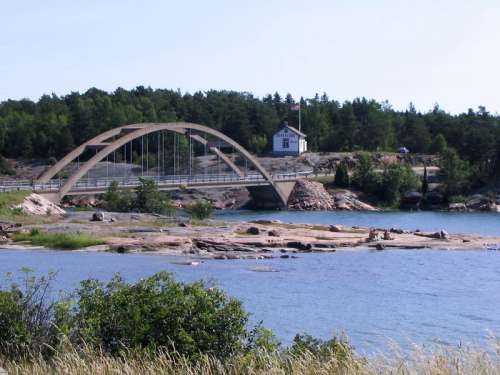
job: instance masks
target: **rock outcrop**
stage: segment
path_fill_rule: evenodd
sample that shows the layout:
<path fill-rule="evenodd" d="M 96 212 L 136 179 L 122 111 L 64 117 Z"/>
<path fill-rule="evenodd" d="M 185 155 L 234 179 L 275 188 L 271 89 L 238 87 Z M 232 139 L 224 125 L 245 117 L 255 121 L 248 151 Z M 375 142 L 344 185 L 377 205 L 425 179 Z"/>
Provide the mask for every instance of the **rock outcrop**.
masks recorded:
<path fill-rule="evenodd" d="M 378 211 L 379 209 L 374 207 L 359 200 L 355 192 L 348 190 L 340 190 L 336 191 L 331 194 L 325 189 L 324 185 L 318 182 L 305 179 L 298 180 L 289 198 L 288 205 L 289 209 L 302 210 L 342 210 L 353 211 L 357 210 L 364 211 Z"/>
<path fill-rule="evenodd" d="M 25 198 L 23 202 L 15 207 L 21 209 L 24 213 L 32 215 L 55 216 L 63 216 L 66 212 L 61 208 L 57 205 L 51 202 L 42 196 L 33 193 Z"/>
<path fill-rule="evenodd" d="M 290 209 L 303 210 L 330 210 L 335 209 L 334 200 L 332 196 L 327 192 L 323 184 L 318 182 L 304 179 L 297 181 L 288 201 L 288 205 Z"/>

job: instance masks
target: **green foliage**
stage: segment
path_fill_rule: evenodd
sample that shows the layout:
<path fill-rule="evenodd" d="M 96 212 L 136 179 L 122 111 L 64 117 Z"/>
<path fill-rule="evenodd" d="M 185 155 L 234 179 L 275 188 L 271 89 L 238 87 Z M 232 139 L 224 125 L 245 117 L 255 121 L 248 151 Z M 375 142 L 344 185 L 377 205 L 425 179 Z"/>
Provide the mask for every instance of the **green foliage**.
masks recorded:
<path fill-rule="evenodd" d="M 334 338 L 326 341 L 318 339 L 306 334 L 297 334 L 294 338 L 292 346 L 290 347 L 290 351 L 293 355 L 298 356 L 308 353 L 313 354 L 317 359 L 327 358 L 333 355 L 338 361 L 346 363 L 353 357 L 353 350 L 346 338 Z"/>
<path fill-rule="evenodd" d="M 119 185 L 117 181 L 112 181 L 106 192 L 103 197 L 104 203 L 106 210 L 114 212 L 127 212 L 131 210 L 133 206 L 133 200 L 132 196 L 129 191 L 119 189 Z"/>
<path fill-rule="evenodd" d="M 191 219 L 203 220 L 211 217 L 213 209 L 211 204 L 208 200 L 202 199 L 198 199 L 187 206 L 185 210 L 188 215 Z"/>
<path fill-rule="evenodd" d="M 117 354 L 124 348 L 154 350 L 162 347 L 172 349 L 191 358 L 198 357 L 201 353 L 213 355 L 218 358 L 227 358 L 242 349 L 242 341 L 246 334 L 247 315 L 239 301 L 227 297 L 225 293 L 216 288 L 208 288 L 201 282 L 190 284 L 182 284 L 174 281 L 168 273 L 162 272 L 133 284 L 128 284 L 117 274 L 106 286 L 95 280 L 85 280 L 77 291 L 78 302 L 75 308 L 75 334 L 88 344 L 97 347 L 101 347 L 106 351 Z"/>
<path fill-rule="evenodd" d="M 82 233 L 68 233 L 46 232 L 42 232 L 37 229 L 33 229 L 30 233 L 18 233 L 14 235 L 13 240 L 18 242 L 23 241 L 27 241 L 34 245 L 55 249 L 72 250 L 79 249 L 90 246 L 105 244 L 106 242 L 91 235 Z"/>
<path fill-rule="evenodd" d="M 392 205 L 399 203 L 401 197 L 405 192 L 418 190 L 420 187 L 420 180 L 411 167 L 402 165 L 398 163 L 392 163 L 385 168 L 382 177 L 380 188 L 380 193 L 382 198 L 387 204 Z"/>
<path fill-rule="evenodd" d="M 153 213 L 157 213 L 170 215 L 174 215 L 176 210 L 172 203 L 168 194 L 167 193 L 158 191 L 157 187 L 152 179 L 143 178 L 139 178 L 139 185 L 135 191 L 136 196 L 134 206 L 139 212 Z"/>
<path fill-rule="evenodd" d="M 44 355 L 49 351 L 50 346 L 54 344 L 55 330 L 51 320 L 53 308 L 57 305 L 51 302 L 49 298 L 50 284 L 55 275 L 51 273 L 47 277 L 35 278 L 29 269 L 21 269 L 23 277 L 19 283 L 14 281 L 11 274 L 7 274 L 7 284 L 11 285 L 6 288 L 0 288 L 0 354 L 9 357 L 18 357 L 25 354 Z"/>
<path fill-rule="evenodd" d="M 358 159 L 358 163 L 354 171 L 353 178 L 353 184 L 360 189 L 365 192 L 369 194 L 377 194 L 380 182 L 380 177 L 375 171 L 372 159 L 370 154 L 363 152 L 357 155 Z"/>
<path fill-rule="evenodd" d="M 256 352 L 256 353 L 263 352 L 272 353 L 276 351 L 281 347 L 281 343 L 276 337 L 272 331 L 266 328 L 260 323 L 251 330 L 248 336 L 247 341 L 247 351 Z"/>
<path fill-rule="evenodd" d="M 431 145 L 430 150 L 432 153 L 438 154 L 442 154 L 447 148 L 448 147 L 447 142 L 445 138 L 442 134 L 438 134 L 434 139 Z"/>
<path fill-rule="evenodd" d="M 340 163 L 336 169 L 335 173 L 334 184 L 339 187 L 346 188 L 350 185 L 350 181 L 347 164 L 343 162 L 341 163 Z"/>
<path fill-rule="evenodd" d="M 49 295 L 52 274 L 47 278 L 34 278 L 27 270 L 24 279 L 18 284 L 9 279 L 11 286 L 7 289 L 0 289 L 0 355 L 19 357 L 29 355 L 50 354 L 52 348 L 60 347 L 67 339 L 71 345 L 101 350 L 113 355 L 147 352 L 153 353 L 158 350 L 167 349 L 192 359 L 199 358 L 202 353 L 221 359 L 227 358 L 243 351 L 247 334 L 246 327 L 248 316 L 239 301 L 229 297 L 218 288 L 209 288 L 202 282 L 187 284 L 175 282 L 168 273 L 161 272 L 134 284 L 127 283 L 117 274 L 106 284 L 91 279 L 82 281 L 72 300 L 63 298 L 53 302 Z"/>
<path fill-rule="evenodd" d="M 421 191 L 424 196 L 428 193 L 429 189 L 428 182 L 427 168 L 428 167 L 424 166 L 424 173 L 422 179 Z"/>
<path fill-rule="evenodd" d="M 0 155 L 0 175 L 14 175 L 15 173 L 14 169 L 10 166 L 8 162 L 4 157 Z"/>
<path fill-rule="evenodd" d="M 18 207 L 12 207 L 21 203 L 29 195 L 30 191 L 13 191 L 11 192 L 4 192 L 0 193 L 0 219 L 8 221 L 10 220 L 15 221 L 15 220 L 24 219 L 26 215 L 22 209 Z"/>
<path fill-rule="evenodd" d="M 147 121 L 155 122 L 180 120 L 201 123 L 221 131 L 255 153 L 269 150 L 273 134 L 285 120 L 293 126 L 298 126 L 297 112 L 290 111 L 291 105 L 297 102 L 289 94 L 284 98 L 277 93 L 260 99 L 247 92 L 217 91 L 182 93 L 177 90 L 156 89 L 140 86 L 129 91 L 120 88 L 110 93 L 94 88 L 82 93 L 74 92 L 65 96 L 43 95 L 37 103 L 25 99 L 0 102 L 0 148 L 3 156 L 10 158 L 59 158 L 67 153 L 73 147 L 104 131 L 123 124 Z M 408 147 L 411 152 L 433 152 L 442 153 L 449 147 L 456 149 L 459 154 L 476 172 L 477 182 L 484 185 L 494 178 L 500 176 L 500 115 L 488 113 L 484 107 L 455 115 L 444 112 L 437 105 L 431 112 L 419 113 L 412 104 L 406 111 L 396 111 L 386 102 L 379 103 L 365 98 L 359 98 L 341 103 L 324 95 L 316 95 L 310 98 L 300 100 L 302 111 L 302 129 L 308 136 L 309 148 L 314 151 L 393 151 L 402 146 Z M 156 166 L 156 160 L 152 159 L 158 145 L 150 138 L 148 164 Z M 185 137 L 181 137 L 180 151 L 185 154 L 188 147 Z M 176 173 L 183 173 L 187 170 L 184 159 Z M 173 152 L 166 155 L 166 165 L 172 165 Z M 172 146 L 173 139 L 171 134 L 165 141 Z"/>
<path fill-rule="evenodd" d="M 459 195 L 465 192 L 467 184 L 471 171 L 468 163 L 460 159 L 456 151 L 449 147 L 441 156 L 440 167 L 440 174 L 442 178 L 442 187 L 444 194 L 448 197 L 455 195 Z"/>

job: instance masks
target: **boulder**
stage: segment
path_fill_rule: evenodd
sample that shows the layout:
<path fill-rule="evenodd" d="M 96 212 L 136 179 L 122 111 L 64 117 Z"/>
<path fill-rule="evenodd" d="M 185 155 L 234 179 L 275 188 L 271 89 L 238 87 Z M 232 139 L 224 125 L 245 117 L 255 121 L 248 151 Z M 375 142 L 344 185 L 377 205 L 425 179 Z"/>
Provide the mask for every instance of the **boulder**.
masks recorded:
<path fill-rule="evenodd" d="M 27 214 L 35 215 L 52 216 L 63 216 L 66 212 L 61 208 L 44 197 L 37 194 L 33 193 L 25 198 L 23 202 L 15 207 L 20 209 Z"/>
<path fill-rule="evenodd" d="M 370 230 L 369 235 L 367 239 L 367 242 L 371 242 L 383 240 L 383 234 L 375 230 Z"/>
<path fill-rule="evenodd" d="M 339 224 L 335 225 L 330 225 L 329 230 L 331 232 L 342 232 L 343 228 L 342 225 L 338 225 Z"/>
<path fill-rule="evenodd" d="M 256 235 L 257 235 L 261 232 L 260 231 L 258 227 L 249 227 L 246 231 L 247 234 Z"/>
<path fill-rule="evenodd" d="M 274 237 L 278 237 L 280 236 L 278 232 L 279 231 L 274 230 L 270 230 L 268 233 L 268 235 Z"/>
<path fill-rule="evenodd" d="M 480 194 L 475 194 L 467 199 L 466 204 L 465 202 L 466 207 L 470 210 L 479 211 L 490 211 L 493 203 L 487 196 Z"/>
<path fill-rule="evenodd" d="M 98 222 L 102 222 L 106 221 L 106 217 L 104 212 L 98 211 L 96 212 L 94 212 L 92 216 L 91 221 Z"/>
<path fill-rule="evenodd" d="M 287 243 L 287 247 L 291 248 L 295 248 L 302 251 L 309 251 L 312 249 L 312 245 L 297 241 L 292 241 Z"/>
<path fill-rule="evenodd" d="M 465 211 L 467 210 L 467 206 L 463 203 L 450 203 L 448 207 L 448 210 L 451 211 Z"/>

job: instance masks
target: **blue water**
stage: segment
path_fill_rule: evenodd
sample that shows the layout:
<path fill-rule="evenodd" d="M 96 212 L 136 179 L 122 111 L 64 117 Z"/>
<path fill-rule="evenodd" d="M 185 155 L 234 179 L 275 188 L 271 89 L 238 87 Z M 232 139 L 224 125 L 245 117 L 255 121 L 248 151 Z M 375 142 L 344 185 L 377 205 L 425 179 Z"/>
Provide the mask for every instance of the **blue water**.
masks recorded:
<path fill-rule="evenodd" d="M 275 219 L 284 222 L 319 224 L 339 224 L 350 226 L 389 228 L 393 227 L 411 230 L 419 229 L 425 231 L 434 231 L 445 229 L 450 233 L 461 233 L 500 236 L 500 213 L 485 212 L 467 213 L 437 212 L 366 212 L 332 211 L 249 211 L 244 210 L 234 211 L 217 211 L 216 217 L 222 220 L 244 220 Z"/>
<path fill-rule="evenodd" d="M 327 339 L 343 331 L 349 336 L 357 349 L 364 352 L 379 350 L 391 339 L 406 347 L 412 342 L 426 344 L 438 339 L 446 343 L 475 342 L 483 344 L 488 331 L 500 335 L 500 251 L 481 251 L 393 250 L 380 252 L 362 251 L 341 251 L 325 254 L 299 254 L 300 259 L 206 261 L 197 267 L 174 264 L 179 258 L 165 256 L 51 251 L 0 250 L 0 273 L 17 270 L 24 266 L 35 269 L 37 274 L 44 274 L 50 270 L 58 271 L 56 289 L 72 290 L 81 279 L 92 278 L 108 280 L 114 272 L 121 272 L 128 280 L 133 281 L 162 270 L 174 272 L 176 279 L 184 281 L 209 280 L 241 300 L 251 315 L 252 324 L 262 321 L 286 343 L 290 342 L 296 333 L 305 332 Z M 381 226 L 416 227 L 423 229 L 446 228 L 454 232 L 471 232 L 497 234 L 498 226 L 485 224 L 496 220 L 496 215 L 465 215 L 419 214 L 351 214 L 298 213 L 250 214 L 241 212 L 237 214 L 223 214 L 227 218 L 276 218 L 283 221 L 320 222 Z M 253 267 L 269 266 L 280 272 L 253 272 Z"/>

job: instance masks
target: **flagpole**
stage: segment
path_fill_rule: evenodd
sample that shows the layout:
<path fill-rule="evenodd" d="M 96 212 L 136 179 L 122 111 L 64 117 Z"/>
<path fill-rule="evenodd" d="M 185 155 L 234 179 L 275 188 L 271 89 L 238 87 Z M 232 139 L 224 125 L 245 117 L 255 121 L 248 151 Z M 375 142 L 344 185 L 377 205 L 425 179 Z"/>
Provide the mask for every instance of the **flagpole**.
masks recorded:
<path fill-rule="evenodd" d="M 299 100 L 299 133 L 301 130 L 301 104 Z"/>

